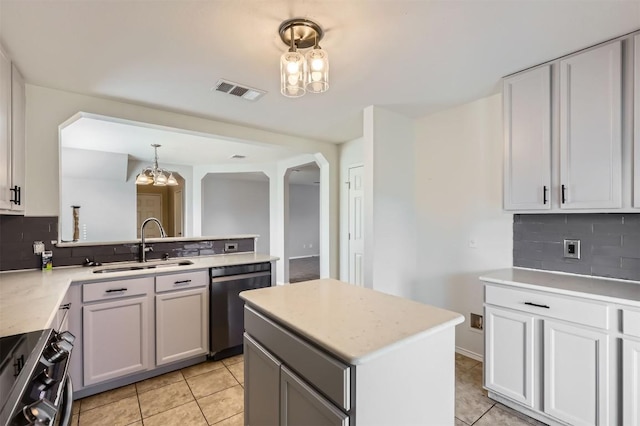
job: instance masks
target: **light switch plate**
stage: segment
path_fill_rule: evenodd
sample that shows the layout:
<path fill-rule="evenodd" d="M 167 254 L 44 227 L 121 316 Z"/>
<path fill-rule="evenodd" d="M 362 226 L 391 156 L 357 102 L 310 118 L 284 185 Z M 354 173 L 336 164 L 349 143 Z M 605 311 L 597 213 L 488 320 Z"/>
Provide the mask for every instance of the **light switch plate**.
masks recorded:
<path fill-rule="evenodd" d="M 576 259 L 580 259 L 580 240 L 574 239 L 564 239 L 564 252 L 563 257 L 566 258 Z"/>

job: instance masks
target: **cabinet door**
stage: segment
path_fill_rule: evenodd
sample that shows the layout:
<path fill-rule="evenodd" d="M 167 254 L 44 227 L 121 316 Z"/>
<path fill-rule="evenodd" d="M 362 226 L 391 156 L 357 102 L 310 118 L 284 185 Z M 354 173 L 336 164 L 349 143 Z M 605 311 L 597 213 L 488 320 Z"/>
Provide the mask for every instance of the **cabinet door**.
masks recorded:
<path fill-rule="evenodd" d="M 245 425 L 268 426 L 277 426 L 281 423 L 279 419 L 280 411 L 280 361 L 245 333 L 244 337 L 245 401 Z"/>
<path fill-rule="evenodd" d="M 635 191 L 634 196 L 634 206 L 640 209 L 640 34 L 635 36 L 634 41 L 634 94 L 634 151 L 635 155 L 634 162 L 634 187 Z"/>
<path fill-rule="evenodd" d="M 85 386 L 146 370 L 150 367 L 148 352 L 148 335 L 150 328 L 148 312 L 149 304 L 147 296 L 93 304 L 83 306 L 83 348 L 84 382 Z"/>
<path fill-rule="evenodd" d="M 551 158 L 550 154 L 551 140 L 551 67 L 548 65 L 525 72 L 504 80 L 503 92 L 504 116 L 504 207 L 507 210 L 541 210 L 550 208 Z"/>
<path fill-rule="evenodd" d="M 26 105 L 25 94 L 25 83 L 23 78 L 17 68 L 13 64 L 12 69 L 12 93 L 11 91 L 12 106 L 11 121 L 12 119 L 11 132 L 11 156 L 12 160 L 11 173 L 11 187 L 17 186 L 20 192 L 18 196 L 19 204 L 12 202 L 11 209 L 15 211 L 24 211 L 25 173 L 25 109 Z"/>
<path fill-rule="evenodd" d="M 312 426 L 349 426 L 349 417 L 321 395 L 314 390 L 283 365 L 281 368 L 280 410 L 281 426 L 295 426 L 299 425 Z"/>
<path fill-rule="evenodd" d="M 490 389 L 525 405 L 533 408 L 535 403 L 534 390 L 534 374 L 536 373 L 534 365 L 534 333 L 535 321 L 533 316 L 485 306 L 486 329 L 485 334 L 485 386 Z"/>
<path fill-rule="evenodd" d="M 11 194 L 9 190 L 11 182 L 11 131 L 10 127 L 11 121 L 11 62 L 0 46 L 0 209 L 11 209 L 11 202 L 10 204 Z"/>
<path fill-rule="evenodd" d="M 156 309 L 156 364 L 161 365 L 208 353 L 208 288 L 204 287 L 191 290 L 186 290 L 159 294 L 155 295 Z"/>
<path fill-rule="evenodd" d="M 623 387 L 623 425 L 640 425 L 640 342 L 624 339 L 622 343 L 623 353 L 623 365 L 622 369 Z"/>
<path fill-rule="evenodd" d="M 607 425 L 609 416 L 609 360 L 608 335 L 597 331 L 554 321 L 544 321 L 544 410 L 547 414 L 573 425 Z"/>
<path fill-rule="evenodd" d="M 617 41 L 576 55 L 560 61 L 560 132 L 561 152 L 560 183 L 564 190 L 562 198 L 561 208 L 573 209 L 621 207 L 621 144 L 621 42 Z"/>

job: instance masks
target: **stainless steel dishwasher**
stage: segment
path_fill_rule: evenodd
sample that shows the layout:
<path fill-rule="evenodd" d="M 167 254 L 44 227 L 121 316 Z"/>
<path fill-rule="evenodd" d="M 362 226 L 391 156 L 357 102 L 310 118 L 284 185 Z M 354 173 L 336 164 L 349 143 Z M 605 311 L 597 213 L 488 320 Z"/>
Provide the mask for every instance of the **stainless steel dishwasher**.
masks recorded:
<path fill-rule="evenodd" d="M 243 291 L 271 286 L 271 262 L 211 268 L 210 299 L 210 358 L 220 359 L 242 353 L 243 347 L 244 317 L 244 302 L 239 298 L 239 293 Z"/>

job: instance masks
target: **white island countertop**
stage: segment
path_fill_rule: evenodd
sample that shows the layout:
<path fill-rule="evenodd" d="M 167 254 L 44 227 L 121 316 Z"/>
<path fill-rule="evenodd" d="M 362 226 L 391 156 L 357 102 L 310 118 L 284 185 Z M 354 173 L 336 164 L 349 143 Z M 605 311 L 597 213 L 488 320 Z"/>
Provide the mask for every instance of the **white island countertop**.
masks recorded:
<path fill-rule="evenodd" d="M 361 364 L 385 352 L 414 339 L 420 339 L 463 322 L 463 316 L 457 313 L 395 296 L 356 286 L 332 279 L 322 279 L 288 285 L 240 292 L 240 297 L 253 307 L 317 344 L 346 362 L 355 365 Z"/>
<path fill-rule="evenodd" d="M 480 277 L 481 281 L 518 287 L 552 292 L 567 295 L 576 296 L 603 301 L 640 306 L 640 282 L 628 280 L 611 279 L 579 275 L 520 268 L 508 268 L 488 273 Z"/>
<path fill-rule="evenodd" d="M 107 281 L 139 277 L 147 275 L 156 275 L 206 269 L 213 267 L 227 266 L 276 261 L 278 257 L 250 252 L 185 258 L 171 258 L 169 262 L 188 260 L 194 263 L 189 265 L 106 273 L 93 273 L 94 269 L 139 264 L 134 262 L 108 264 L 98 267 L 60 267 L 45 271 L 38 270 L 10 271 L 0 273 L 0 337 L 50 328 L 67 291 L 71 284 L 80 282 Z"/>

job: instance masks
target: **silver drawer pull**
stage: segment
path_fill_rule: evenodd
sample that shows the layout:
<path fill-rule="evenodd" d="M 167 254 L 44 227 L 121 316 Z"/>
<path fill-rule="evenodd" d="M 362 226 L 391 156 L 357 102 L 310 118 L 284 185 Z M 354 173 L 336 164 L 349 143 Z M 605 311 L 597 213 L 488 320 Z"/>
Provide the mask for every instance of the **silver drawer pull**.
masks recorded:
<path fill-rule="evenodd" d="M 187 284 L 191 282 L 192 280 L 190 279 L 186 279 L 188 280 L 175 281 L 174 284 L 175 285 Z"/>
<path fill-rule="evenodd" d="M 122 292 L 127 291 L 127 288 L 122 288 L 118 289 L 112 289 L 106 290 L 106 293 L 118 292 Z"/>
<path fill-rule="evenodd" d="M 530 302 L 524 302 L 525 305 L 527 305 L 542 308 L 550 309 L 551 308 L 547 305 L 538 304 Z"/>

